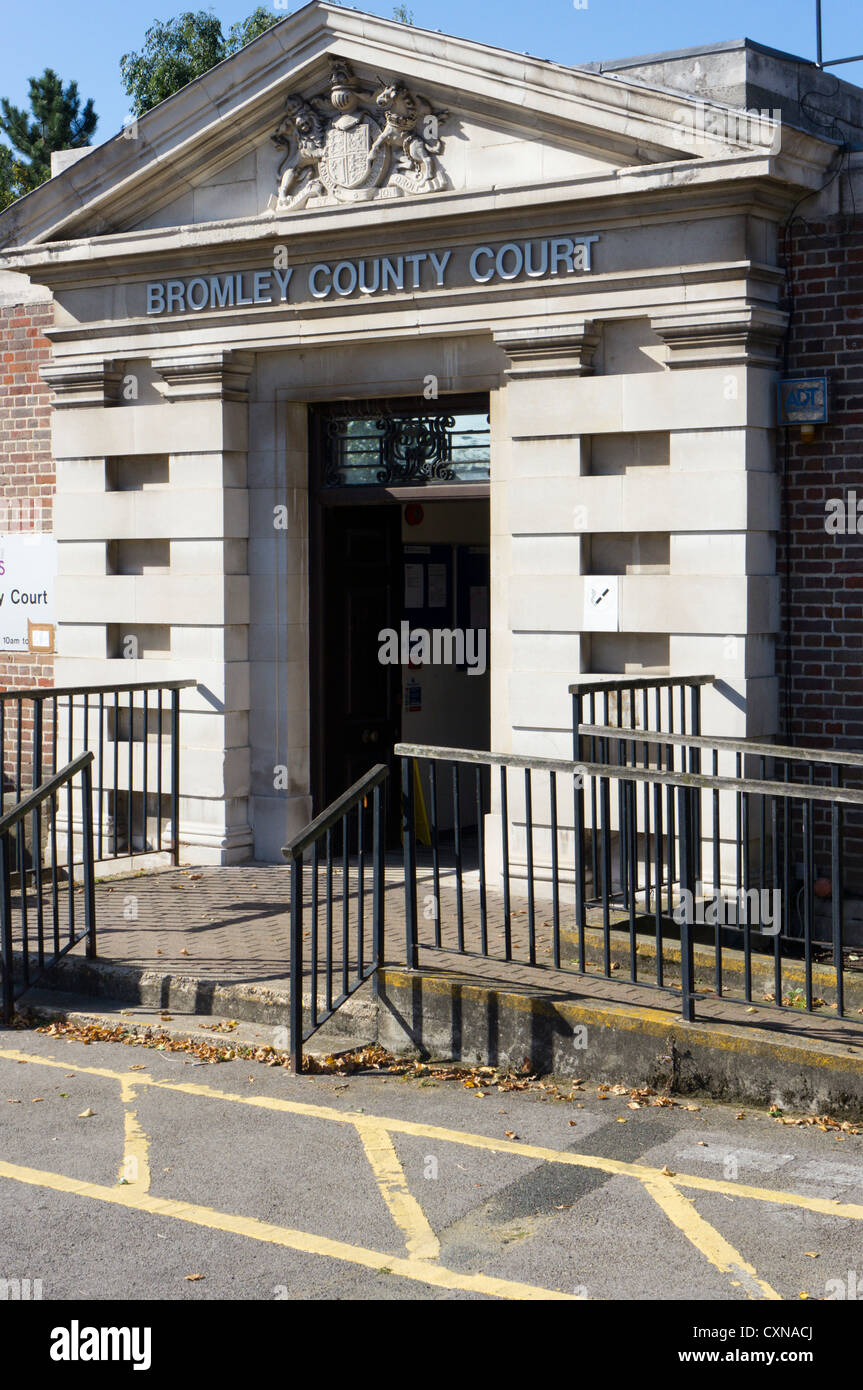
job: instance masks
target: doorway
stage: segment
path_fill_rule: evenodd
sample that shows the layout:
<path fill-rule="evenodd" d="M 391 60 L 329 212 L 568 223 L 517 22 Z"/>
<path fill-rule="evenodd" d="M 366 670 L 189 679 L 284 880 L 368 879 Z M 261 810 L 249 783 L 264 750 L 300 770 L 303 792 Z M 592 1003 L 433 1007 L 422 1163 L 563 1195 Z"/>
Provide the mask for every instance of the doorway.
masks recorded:
<path fill-rule="evenodd" d="M 387 837 L 397 843 L 399 832 L 398 769 L 392 748 L 400 741 L 487 749 L 490 737 L 489 614 L 489 536 L 487 398 L 461 412 L 439 413 L 429 433 L 437 450 L 448 449 L 448 479 L 417 486 L 415 479 L 380 485 L 384 466 L 370 421 L 393 437 L 392 419 L 409 422 L 411 447 L 416 450 L 431 412 L 399 403 L 397 411 L 376 410 L 345 425 L 346 406 L 312 408 L 311 625 L 310 631 L 312 792 L 317 815 L 378 762 L 391 766 Z M 336 461 L 351 482 L 338 481 L 331 444 L 334 435 L 339 443 Z M 416 634 L 429 633 L 425 650 L 415 644 Z"/>

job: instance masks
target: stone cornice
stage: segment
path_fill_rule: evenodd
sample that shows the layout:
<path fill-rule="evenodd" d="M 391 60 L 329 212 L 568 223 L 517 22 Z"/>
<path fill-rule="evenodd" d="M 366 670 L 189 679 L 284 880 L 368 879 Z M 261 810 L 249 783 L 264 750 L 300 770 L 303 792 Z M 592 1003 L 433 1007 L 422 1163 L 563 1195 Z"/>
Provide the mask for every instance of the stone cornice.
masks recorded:
<path fill-rule="evenodd" d="M 504 371 L 509 380 L 527 380 L 585 375 L 592 371 L 594 354 L 600 340 L 599 328 L 590 320 L 580 320 L 571 324 L 553 325 L 529 325 L 519 324 L 494 329 L 493 340 L 509 357 L 511 366 Z"/>
<path fill-rule="evenodd" d="M 687 215 L 712 216 L 743 210 L 780 220 L 799 195 L 789 177 L 779 179 L 770 157 L 751 153 L 736 160 L 694 161 L 629 169 L 562 183 L 489 190 L 443 192 L 414 199 L 393 200 L 385 209 L 385 234 L 392 239 L 412 235 L 464 238 L 469 232 L 474 238 L 494 235 L 491 225 L 536 227 L 539 216 L 569 216 L 604 230 L 648 217 L 658 223 Z M 0 253 L 0 266 L 27 273 L 37 283 L 53 286 L 85 276 L 140 273 L 139 267 L 145 257 L 148 278 L 158 277 L 160 266 L 176 274 L 184 264 L 197 265 L 203 253 L 229 255 L 232 262 L 280 242 L 289 245 L 292 256 L 302 254 L 303 242 L 318 248 L 323 237 L 334 246 L 343 242 L 379 244 L 383 228 L 381 203 L 356 204 L 349 209 L 327 208 L 177 227 L 106 232 L 98 237 L 52 241 L 50 245 L 32 244 Z"/>
<path fill-rule="evenodd" d="M 254 365 L 254 355 L 242 352 L 215 350 L 206 352 L 199 351 L 181 354 L 159 354 L 151 357 L 151 364 L 162 380 L 157 386 L 164 398 L 170 402 L 194 400 L 242 401 L 248 400 L 248 379 Z"/>
<path fill-rule="evenodd" d="M 193 182 L 228 165 L 266 139 L 287 91 L 318 81 L 328 56 L 341 56 L 371 74 L 382 67 L 422 83 L 468 111 L 491 113 L 503 125 L 607 151 L 618 163 L 649 171 L 654 164 L 678 160 L 695 166 L 717 159 L 727 162 L 755 153 L 778 162 L 764 147 L 733 139 L 707 140 L 703 158 L 694 160 L 679 114 L 694 98 L 418 29 L 324 3 L 307 5 L 139 119 L 135 138 L 116 136 L 0 214 L 0 246 L 59 239 L 65 235 L 99 235 L 142 220 L 148 210 L 169 202 Z M 783 128 L 782 173 L 792 181 L 816 184 L 835 151 L 835 145 L 790 127 Z"/>
<path fill-rule="evenodd" d="M 780 310 L 752 307 L 724 312 L 692 314 L 686 313 L 651 316 L 651 327 L 669 349 L 668 366 L 671 370 L 697 367 L 750 366 L 774 368 L 779 365 L 783 337 L 787 323 L 787 315 Z"/>
<path fill-rule="evenodd" d="M 112 359 L 104 359 L 96 361 L 64 363 L 48 362 L 41 366 L 40 374 L 54 394 L 54 409 L 77 407 L 102 407 L 114 405 L 119 401 L 123 382 L 123 363 Z"/>

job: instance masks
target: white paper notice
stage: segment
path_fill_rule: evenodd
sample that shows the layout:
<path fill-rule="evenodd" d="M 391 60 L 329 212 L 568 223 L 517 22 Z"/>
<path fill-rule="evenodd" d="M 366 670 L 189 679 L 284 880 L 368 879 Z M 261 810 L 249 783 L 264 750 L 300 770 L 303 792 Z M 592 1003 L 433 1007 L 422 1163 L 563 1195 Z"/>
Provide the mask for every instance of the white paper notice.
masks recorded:
<path fill-rule="evenodd" d="M 404 598 L 404 607 L 410 609 L 417 609 L 423 607 L 424 591 L 424 568 L 422 564 L 407 563 L 404 568 L 405 589 Z"/>
<path fill-rule="evenodd" d="M 433 608 L 441 608 L 446 606 L 447 590 L 447 569 L 445 564 L 429 564 L 428 569 L 428 607 Z"/>

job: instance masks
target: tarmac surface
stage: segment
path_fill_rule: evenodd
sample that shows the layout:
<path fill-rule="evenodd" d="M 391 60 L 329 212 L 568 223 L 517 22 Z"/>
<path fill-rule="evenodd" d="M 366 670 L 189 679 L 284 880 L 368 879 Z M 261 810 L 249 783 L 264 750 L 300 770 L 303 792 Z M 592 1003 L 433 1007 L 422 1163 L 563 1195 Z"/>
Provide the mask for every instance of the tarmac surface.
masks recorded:
<path fill-rule="evenodd" d="M 372 1074 L 294 1076 L 282 1069 L 240 1060 L 204 1065 L 191 1054 L 108 1043 L 84 1043 L 25 1029 L 0 1031 L 0 1281 L 39 1280 L 43 1300 L 658 1300 L 741 1301 L 856 1298 L 863 1289 L 863 1136 L 845 1130 L 790 1126 L 762 1112 L 703 1102 L 634 1095 L 621 1086 L 499 1091 L 487 1073 L 464 1080 Z"/>

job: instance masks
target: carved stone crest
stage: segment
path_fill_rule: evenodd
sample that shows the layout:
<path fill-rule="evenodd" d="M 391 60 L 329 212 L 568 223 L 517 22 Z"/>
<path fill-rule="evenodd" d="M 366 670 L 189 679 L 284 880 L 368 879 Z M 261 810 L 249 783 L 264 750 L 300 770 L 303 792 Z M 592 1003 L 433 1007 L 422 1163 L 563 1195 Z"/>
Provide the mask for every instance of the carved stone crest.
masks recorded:
<path fill-rule="evenodd" d="M 377 89 L 365 91 L 345 60 L 333 60 L 328 89 L 308 99 L 294 92 L 287 97 L 284 117 L 272 140 L 287 152 L 279 170 L 278 196 L 270 202 L 278 211 L 431 192 L 446 188 L 447 181 L 438 159 L 443 147 L 438 129 L 449 113 L 434 109 L 399 80 L 387 83 L 379 77 Z"/>

